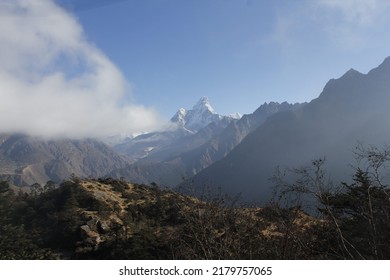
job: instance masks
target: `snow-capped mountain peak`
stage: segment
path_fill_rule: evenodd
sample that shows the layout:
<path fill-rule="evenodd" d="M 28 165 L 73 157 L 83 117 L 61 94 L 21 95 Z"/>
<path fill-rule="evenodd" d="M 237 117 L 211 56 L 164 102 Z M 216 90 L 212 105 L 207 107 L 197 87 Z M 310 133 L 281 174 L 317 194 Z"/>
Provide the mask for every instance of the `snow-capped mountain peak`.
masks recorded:
<path fill-rule="evenodd" d="M 186 118 L 187 112 L 184 108 L 180 108 L 172 118 L 171 117 L 171 122 L 172 122 L 179 125 L 180 126 L 184 126 L 186 122 Z"/>
<path fill-rule="evenodd" d="M 193 106 L 192 110 L 195 111 L 199 112 L 208 111 L 213 114 L 215 114 L 215 112 L 210 103 L 208 97 L 203 97 Z"/>
<path fill-rule="evenodd" d="M 213 122 L 219 121 L 225 118 L 230 118 L 232 117 L 223 116 L 216 113 L 212 107 L 207 97 L 202 97 L 190 110 L 186 110 L 182 108 L 178 110 L 176 114 L 171 118 L 171 122 L 185 129 L 190 131 L 195 132 Z"/>

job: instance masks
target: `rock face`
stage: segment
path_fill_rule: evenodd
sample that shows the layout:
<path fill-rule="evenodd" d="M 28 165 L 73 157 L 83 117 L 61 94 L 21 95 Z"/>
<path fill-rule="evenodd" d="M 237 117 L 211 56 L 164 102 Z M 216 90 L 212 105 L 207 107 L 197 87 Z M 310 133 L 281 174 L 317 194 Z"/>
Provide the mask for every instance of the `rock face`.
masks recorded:
<path fill-rule="evenodd" d="M 109 147 L 101 142 L 92 139 L 78 140 L 46 140 L 19 134 L 0 134 L 0 161 L 1 177 L 17 185 L 31 185 L 35 183 L 44 184 L 48 181 L 59 182 L 72 176 L 72 174 L 82 177 L 96 177 L 103 176 L 113 170 L 126 166 L 126 161 L 121 158 L 118 154 Z"/>
<path fill-rule="evenodd" d="M 76 243 L 76 247 L 75 254 L 82 254 L 94 252 L 100 249 L 101 244 L 103 244 L 110 239 L 109 234 L 114 226 L 110 221 L 106 220 L 102 220 L 98 215 L 94 215 L 89 213 L 88 216 L 83 218 L 87 220 L 85 224 L 80 226 L 80 241 Z M 86 216 L 86 213 L 83 214 Z"/>
<path fill-rule="evenodd" d="M 298 167 L 308 165 L 314 159 L 326 157 L 328 171 L 336 181 L 343 180 L 351 174 L 350 164 L 354 164 L 353 149 L 359 143 L 382 146 L 390 140 L 389 120 L 390 116 L 390 58 L 387 58 L 380 66 L 372 70 L 367 74 L 360 73 L 355 70 L 350 70 L 338 79 L 333 79 L 328 82 L 320 96 L 298 110 L 277 113 L 268 118 L 264 123 L 251 133 L 230 153 L 223 159 L 206 168 L 191 179 L 192 188 L 202 188 L 202 186 L 219 186 L 223 191 L 235 194 L 240 193 L 247 200 L 263 203 L 269 200 L 272 192 L 272 183 L 270 179 L 273 175 L 276 167 Z"/>

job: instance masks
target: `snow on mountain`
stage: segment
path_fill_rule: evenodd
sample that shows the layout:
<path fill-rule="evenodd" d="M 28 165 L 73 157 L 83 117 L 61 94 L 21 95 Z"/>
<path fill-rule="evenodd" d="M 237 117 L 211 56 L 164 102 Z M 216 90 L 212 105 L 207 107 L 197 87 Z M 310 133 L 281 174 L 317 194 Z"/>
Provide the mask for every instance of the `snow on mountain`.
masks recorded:
<path fill-rule="evenodd" d="M 134 174 L 137 174 L 136 182 L 146 184 L 154 182 L 161 186 L 172 187 L 182 182 L 184 178 L 189 178 L 210 165 L 224 157 L 248 135 L 263 123 L 272 115 L 280 111 L 293 110 L 298 109 L 305 104 L 294 104 L 270 102 L 262 105 L 253 113 L 242 116 L 239 120 L 235 118 L 223 117 L 219 122 L 213 122 L 196 132 L 190 132 L 185 128 L 185 124 L 187 113 L 184 109 L 179 111 L 172 119 L 183 126 L 177 126 L 168 132 L 151 134 L 138 137 L 125 146 L 121 147 L 122 152 L 133 159 L 134 163 L 130 169 L 116 171 L 113 176 L 120 177 L 124 177 L 134 181 Z M 213 109 L 207 106 L 207 100 L 203 99 L 196 108 L 197 113 L 203 110 L 213 112 Z M 160 136 L 165 136 L 166 141 L 157 141 Z M 179 131 L 183 133 L 181 136 L 178 135 Z M 172 138 L 166 138 L 168 136 Z"/>
<path fill-rule="evenodd" d="M 229 114 L 229 116 L 230 118 L 238 120 L 242 118 L 243 115 L 240 113 L 236 112 L 236 113 Z"/>
<path fill-rule="evenodd" d="M 216 113 L 210 104 L 208 97 L 202 97 L 193 107 L 192 109 L 188 110 L 182 109 L 184 108 L 179 109 L 177 113 L 171 118 L 171 122 L 177 125 L 193 132 L 196 132 L 205 127 L 211 123 L 220 121 L 225 118 L 236 119 L 236 117 L 227 116 L 223 116 Z"/>
<path fill-rule="evenodd" d="M 143 134 L 118 144 L 114 146 L 115 150 L 124 155 L 133 162 L 146 157 L 161 150 L 166 148 L 174 143 L 178 143 L 182 139 L 194 135 L 214 122 L 218 126 L 226 126 L 234 118 L 217 114 L 212 107 L 207 97 L 202 97 L 189 111 L 181 107 L 171 119 L 172 126 L 167 129 L 168 130 Z"/>
<path fill-rule="evenodd" d="M 228 116 L 223 116 L 216 113 L 210 104 L 208 97 L 202 97 L 193 107 L 192 109 L 188 110 L 180 108 L 170 120 L 170 124 L 167 124 L 166 129 L 156 132 L 144 132 L 130 135 L 125 133 L 111 136 L 99 139 L 111 147 L 117 147 L 125 145 L 128 146 L 128 143 L 151 141 L 156 141 L 155 137 L 166 134 L 171 135 L 167 138 L 172 138 L 172 134 L 178 133 L 178 138 L 196 133 L 201 129 L 214 122 L 218 122 L 222 120 L 227 121 L 235 119 L 239 119 L 243 116 L 237 112 Z"/>
<path fill-rule="evenodd" d="M 175 115 L 171 118 L 171 122 L 172 122 L 179 125 L 180 126 L 184 126 L 186 121 L 186 116 L 187 112 L 184 108 L 180 108 Z"/>

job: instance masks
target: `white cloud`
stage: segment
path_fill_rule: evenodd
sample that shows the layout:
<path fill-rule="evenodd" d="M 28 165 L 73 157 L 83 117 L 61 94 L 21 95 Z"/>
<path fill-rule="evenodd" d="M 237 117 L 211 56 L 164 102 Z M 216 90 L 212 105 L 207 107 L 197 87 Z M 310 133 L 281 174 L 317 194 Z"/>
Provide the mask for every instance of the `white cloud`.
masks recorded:
<path fill-rule="evenodd" d="M 384 41 L 388 42 L 387 34 L 390 21 L 388 15 L 390 11 L 390 1 L 386 0 L 315 0 L 297 1 L 294 5 L 286 6 L 279 5 L 275 17 L 274 28 L 269 41 L 275 44 L 288 53 L 294 52 L 312 47 L 315 48 L 327 48 L 337 51 L 357 53 L 370 48 L 377 48 L 384 45 Z"/>
<path fill-rule="evenodd" d="M 153 110 L 139 105 L 124 103 L 125 95 L 129 93 L 130 87 L 116 66 L 98 49 L 86 39 L 82 28 L 75 18 L 58 6 L 51 0 L 3 0 L 0 4 L 0 132 L 23 132 L 28 134 L 52 137 L 96 137 L 121 133 L 130 133 L 154 129 L 159 125 L 159 115 Z"/>
<path fill-rule="evenodd" d="M 390 6 L 390 2 L 387 0 L 328 0 L 320 0 L 315 3 L 321 7 L 333 9 L 335 11 L 339 12 L 339 16 L 343 22 L 362 26 L 366 26 L 375 24 L 383 15 L 386 15 L 386 11 Z"/>
<path fill-rule="evenodd" d="M 310 2 L 311 4 L 314 22 L 320 25 L 327 35 L 330 40 L 334 42 L 337 46 L 347 50 L 360 50 L 378 44 L 378 40 L 383 40 L 382 34 L 389 22 L 388 14 L 390 7 L 390 2 L 387 0 L 321 0 Z"/>

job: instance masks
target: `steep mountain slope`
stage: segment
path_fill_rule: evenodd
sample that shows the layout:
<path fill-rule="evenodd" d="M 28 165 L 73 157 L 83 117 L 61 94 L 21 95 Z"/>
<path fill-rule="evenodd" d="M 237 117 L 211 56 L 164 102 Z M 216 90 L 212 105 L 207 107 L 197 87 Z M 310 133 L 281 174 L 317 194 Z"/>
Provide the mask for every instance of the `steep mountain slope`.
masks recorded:
<path fill-rule="evenodd" d="M 82 177 L 96 177 L 103 176 L 113 170 L 124 167 L 126 163 L 118 154 L 109 147 L 101 142 L 92 139 L 78 140 L 44 140 L 39 138 L 18 134 L 0 134 L 0 176 L 18 185 L 30 185 L 34 183 L 38 183 L 43 184 L 50 180 L 57 182 L 69 178 L 72 174 Z"/>
<path fill-rule="evenodd" d="M 326 157 L 329 172 L 336 180 L 345 178 L 351 171 L 349 164 L 354 162 L 352 150 L 360 142 L 368 144 L 381 145 L 389 142 L 390 136 L 389 124 L 390 112 L 390 58 L 388 58 L 377 68 L 372 70 L 367 74 L 362 74 L 352 69 L 347 72 L 339 79 L 333 79 L 328 82 L 320 96 L 298 110 L 281 112 L 272 116 L 262 125 L 241 142 L 229 155 L 197 174 L 190 182 L 191 188 L 201 188 L 205 186 L 214 186 L 231 193 L 241 193 L 245 199 L 260 202 L 265 202 L 270 198 L 272 190 L 272 183 L 269 179 L 274 175 L 275 166 L 288 167 L 297 167 L 309 164 L 311 160 Z"/>

